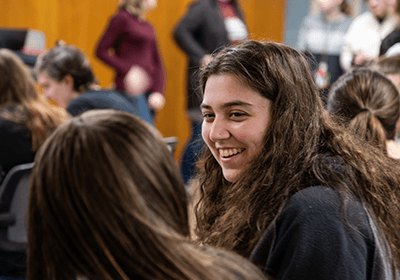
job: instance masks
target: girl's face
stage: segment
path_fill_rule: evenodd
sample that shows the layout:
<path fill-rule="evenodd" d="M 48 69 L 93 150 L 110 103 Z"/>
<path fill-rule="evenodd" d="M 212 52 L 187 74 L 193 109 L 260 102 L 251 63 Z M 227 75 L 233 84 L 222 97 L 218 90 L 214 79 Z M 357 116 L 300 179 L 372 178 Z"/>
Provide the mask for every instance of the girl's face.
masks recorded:
<path fill-rule="evenodd" d="M 144 0 L 143 5 L 143 11 L 146 11 L 144 12 L 150 11 L 156 8 L 157 6 L 157 0 Z"/>
<path fill-rule="evenodd" d="M 38 73 L 38 83 L 43 89 L 44 96 L 47 100 L 51 99 L 58 103 L 59 107 L 66 108 L 70 100 L 74 97 L 73 86 L 73 81 L 71 82 L 72 77 L 67 76 L 59 82 L 49 77 L 45 72 Z"/>
<path fill-rule="evenodd" d="M 202 128 L 202 137 L 217 161 L 220 165 L 225 179 L 231 182 L 236 181 L 242 172 L 246 169 L 249 164 L 262 150 L 263 140 L 265 134 L 270 123 L 272 101 L 264 97 L 241 83 L 234 75 L 225 74 L 212 76 L 208 79 L 206 83 L 203 102 L 201 106 L 202 113 L 204 118 Z"/>
<path fill-rule="evenodd" d="M 317 0 L 318 5 L 321 11 L 324 12 L 328 12 L 339 7 L 343 1 L 344 0 Z"/>
<path fill-rule="evenodd" d="M 369 8 L 374 15 L 378 17 L 385 17 L 390 9 L 392 8 L 390 4 L 391 2 L 391 0 L 368 0 L 367 3 Z"/>

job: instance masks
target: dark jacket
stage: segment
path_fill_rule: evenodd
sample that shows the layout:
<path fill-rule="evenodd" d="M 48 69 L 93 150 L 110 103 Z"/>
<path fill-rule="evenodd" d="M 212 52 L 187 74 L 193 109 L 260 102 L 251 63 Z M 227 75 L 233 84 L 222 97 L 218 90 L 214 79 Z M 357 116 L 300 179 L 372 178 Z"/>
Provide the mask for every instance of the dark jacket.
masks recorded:
<path fill-rule="evenodd" d="M 125 92 L 121 91 L 104 89 L 100 90 L 92 90 L 81 94 L 76 98 L 70 101 L 66 109 L 69 114 L 73 116 L 77 116 L 86 111 L 96 109 L 112 109 L 127 112 L 136 115 L 140 117 L 147 122 L 151 123 L 151 119 L 149 110 L 146 104 L 145 98 L 143 95 L 135 96 L 130 95 Z"/>
<path fill-rule="evenodd" d="M 250 260 L 260 267 L 264 273 L 276 279 L 293 279 L 300 280 L 304 279 L 349 280 L 368 280 L 393 279 L 389 258 L 390 254 L 387 250 L 383 240 L 378 239 L 378 231 L 375 224 L 360 201 L 352 197 L 347 198 L 347 207 L 343 207 L 343 199 L 340 194 L 332 189 L 320 186 L 303 189 L 292 196 L 287 202 L 273 224 L 264 234 L 252 252 Z"/>
<path fill-rule="evenodd" d="M 386 54 L 387 51 L 394 45 L 400 42 L 400 26 L 398 26 L 398 27 L 383 39 L 382 43 L 381 43 L 379 56 Z"/>
<path fill-rule="evenodd" d="M 201 102 L 198 94 L 195 93 L 198 86 L 197 75 L 194 75 L 198 69 L 201 60 L 205 55 L 210 54 L 230 43 L 223 18 L 220 11 L 218 0 L 199 0 L 192 3 L 189 7 L 186 13 L 180 20 L 175 27 L 173 34 L 175 40 L 178 45 L 187 56 L 189 60 L 187 92 L 188 96 L 187 105 L 188 109 L 198 108 Z M 237 1 L 233 0 L 234 5 L 236 12 L 242 21 L 245 22 L 243 14 Z"/>

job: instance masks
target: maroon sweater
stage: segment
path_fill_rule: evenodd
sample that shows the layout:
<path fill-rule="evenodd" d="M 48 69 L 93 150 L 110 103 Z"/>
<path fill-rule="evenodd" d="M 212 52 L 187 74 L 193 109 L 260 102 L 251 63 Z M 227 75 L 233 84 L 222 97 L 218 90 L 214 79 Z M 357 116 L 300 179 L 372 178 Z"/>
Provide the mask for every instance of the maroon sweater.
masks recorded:
<path fill-rule="evenodd" d="M 125 10 L 120 10 L 117 14 L 112 17 L 108 26 L 98 44 L 96 51 L 96 56 L 111 67 L 115 69 L 116 74 L 115 79 L 115 86 L 117 90 L 125 90 L 125 86 L 123 80 L 125 76 L 132 66 L 137 65 L 143 68 L 151 78 L 150 87 L 145 91 L 150 92 L 158 92 L 163 93 L 164 79 L 164 73 L 161 58 L 158 49 L 156 36 L 153 27 L 149 22 L 139 19 Z M 113 54 L 108 50 L 114 49 Z"/>

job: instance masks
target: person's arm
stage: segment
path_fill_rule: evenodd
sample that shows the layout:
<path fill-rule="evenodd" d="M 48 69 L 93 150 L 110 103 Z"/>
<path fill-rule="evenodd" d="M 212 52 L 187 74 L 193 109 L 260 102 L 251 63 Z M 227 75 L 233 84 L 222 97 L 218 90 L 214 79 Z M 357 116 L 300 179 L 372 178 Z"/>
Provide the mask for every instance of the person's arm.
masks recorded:
<path fill-rule="evenodd" d="M 127 73 L 130 69 L 130 65 L 123 60 L 117 56 L 110 53 L 109 51 L 113 49 L 116 42 L 120 37 L 124 35 L 126 25 L 128 24 L 120 12 L 111 18 L 107 27 L 97 46 L 95 53 L 97 57 L 105 63 L 113 68 L 118 72 L 123 73 Z"/>
<path fill-rule="evenodd" d="M 355 19 L 350 26 L 345 36 L 345 41 L 343 49 L 341 50 L 340 57 L 340 64 L 343 70 L 348 70 L 351 68 L 355 53 L 353 49 L 353 43 L 354 37 L 357 37 L 355 33 L 357 32 L 357 23 Z"/>
<path fill-rule="evenodd" d="M 176 26 L 173 32 L 173 36 L 175 41 L 182 50 L 188 56 L 190 61 L 191 61 L 197 65 L 200 65 L 200 61 L 205 55 L 209 54 L 198 42 L 195 37 L 195 32 L 200 32 L 204 25 L 203 21 L 204 21 L 206 13 L 209 12 L 205 8 L 204 4 L 199 1 L 192 4 L 188 9 L 185 15 L 181 19 Z"/>
<path fill-rule="evenodd" d="M 277 218 L 273 228 L 264 235 L 252 254 L 251 260 L 263 268 L 264 274 L 275 279 L 286 279 L 307 280 L 311 279 L 338 280 L 356 280 L 367 279 L 368 271 L 371 267 L 370 258 L 368 250 L 373 244 L 367 238 L 373 236 L 368 226 L 368 219 L 363 211 L 362 206 L 350 204 L 349 211 L 340 217 L 341 201 L 338 195 L 331 189 L 320 187 L 313 187 L 300 192 L 294 195 L 285 206 Z M 353 221 L 351 225 L 345 224 L 349 221 Z M 350 199 L 351 204 L 356 201 Z M 367 234 L 366 238 L 361 234 Z M 353 223 L 355 218 L 357 222 Z"/>
<path fill-rule="evenodd" d="M 165 98 L 163 94 L 164 88 L 164 82 L 165 78 L 163 66 L 161 56 L 160 58 L 160 53 L 158 49 L 157 44 L 154 44 L 153 48 L 153 63 L 155 71 L 152 76 L 152 85 L 149 90 L 151 93 L 148 100 L 149 106 L 153 109 L 157 111 L 161 110 L 165 104 Z"/>
<path fill-rule="evenodd" d="M 151 92 L 158 92 L 162 94 L 164 91 L 164 86 L 165 76 L 164 69 L 161 56 L 158 48 L 157 43 L 153 45 L 153 60 L 154 72 L 152 76 L 152 85 L 150 89 L 148 90 Z"/>

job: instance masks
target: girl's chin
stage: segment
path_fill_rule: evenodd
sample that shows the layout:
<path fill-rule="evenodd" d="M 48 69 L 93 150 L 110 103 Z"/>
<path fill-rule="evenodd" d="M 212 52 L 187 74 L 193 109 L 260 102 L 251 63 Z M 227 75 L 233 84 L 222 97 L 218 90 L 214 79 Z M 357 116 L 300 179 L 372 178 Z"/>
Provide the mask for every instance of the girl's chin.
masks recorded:
<path fill-rule="evenodd" d="M 234 183 L 238 178 L 240 174 L 241 173 L 237 170 L 223 170 L 223 175 L 226 180 L 231 183 Z"/>

